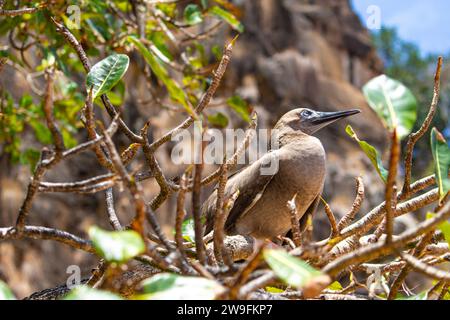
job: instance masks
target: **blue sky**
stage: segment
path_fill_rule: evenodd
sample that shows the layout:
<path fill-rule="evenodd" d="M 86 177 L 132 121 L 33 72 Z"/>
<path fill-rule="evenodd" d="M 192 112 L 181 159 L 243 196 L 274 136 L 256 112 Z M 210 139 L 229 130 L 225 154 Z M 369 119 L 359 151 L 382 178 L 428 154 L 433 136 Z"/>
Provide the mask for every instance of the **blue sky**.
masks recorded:
<path fill-rule="evenodd" d="M 450 53 L 450 0 L 352 0 L 353 7 L 360 16 L 364 25 L 366 25 L 367 9 L 370 5 L 375 5 L 380 8 L 381 18 L 381 24 L 383 25 L 396 27 L 401 38 L 417 44 L 423 53 L 432 53 L 443 54 Z"/>

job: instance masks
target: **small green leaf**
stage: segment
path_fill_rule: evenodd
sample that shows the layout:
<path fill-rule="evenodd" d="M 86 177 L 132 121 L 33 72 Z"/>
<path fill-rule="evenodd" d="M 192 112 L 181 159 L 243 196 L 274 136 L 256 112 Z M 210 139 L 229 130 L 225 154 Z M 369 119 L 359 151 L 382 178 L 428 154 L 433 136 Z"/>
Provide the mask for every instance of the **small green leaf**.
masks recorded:
<path fill-rule="evenodd" d="M 222 128 L 224 128 L 228 126 L 229 121 L 227 117 L 227 116 L 220 112 L 218 112 L 216 113 L 208 116 L 208 122 L 213 125 Z"/>
<path fill-rule="evenodd" d="M 30 119 L 28 123 L 33 129 L 37 139 L 43 144 L 52 144 L 53 139 L 50 131 L 47 126 L 46 126 L 38 120 L 36 119 Z"/>
<path fill-rule="evenodd" d="M 30 166 L 31 171 L 34 171 L 34 167 L 35 168 L 37 163 L 39 160 L 40 156 L 40 152 L 38 150 L 31 148 L 29 148 L 24 151 L 24 152 L 20 154 L 20 163 L 23 164 L 29 164 Z"/>
<path fill-rule="evenodd" d="M 234 29 L 241 33 L 244 31 L 244 27 L 242 23 L 231 13 L 217 6 L 212 6 L 209 10 L 210 13 L 218 17 L 223 20 L 227 23 Z"/>
<path fill-rule="evenodd" d="M 62 300 L 122 300 L 121 297 L 113 293 L 107 291 L 95 289 L 84 285 L 75 288 L 70 291 Z"/>
<path fill-rule="evenodd" d="M 121 54 L 113 54 L 95 64 L 91 69 L 87 76 L 86 83 L 88 91 L 93 87 L 93 99 L 101 95 L 106 93 L 112 89 L 123 76 L 127 70 L 129 65 L 129 59 L 127 55 Z"/>
<path fill-rule="evenodd" d="M 269 287 L 265 287 L 266 292 L 273 293 L 283 293 L 284 291 L 285 290 L 281 289 L 275 287 L 267 286 Z"/>
<path fill-rule="evenodd" d="M 414 96 L 408 88 L 398 81 L 390 78 L 385 75 L 381 75 L 372 79 L 363 88 L 363 92 L 370 106 L 378 115 L 389 129 L 397 128 L 398 135 L 401 139 L 407 136 L 413 128 L 417 115 L 417 102 Z"/>
<path fill-rule="evenodd" d="M 265 260 L 278 277 L 286 283 L 297 288 L 301 288 L 302 287 L 315 278 L 324 274 L 317 270 L 304 261 L 290 255 L 283 250 L 271 249 L 265 249 L 263 253 Z"/>
<path fill-rule="evenodd" d="M 189 277 L 168 273 L 159 273 L 143 281 L 142 286 L 143 294 L 135 296 L 135 298 L 145 300 L 211 300 L 216 298 L 220 294 L 224 292 L 224 287 L 216 281 L 198 277 Z"/>
<path fill-rule="evenodd" d="M 329 285 L 328 288 L 329 290 L 338 291 L 343 290 L 342 284 L 337 281 L 335 281 Z"/>
<path fill-rule="evenodd" d="M 195 236 L 194 223 L 193 219 L 186 219 L 182 224 L 182 235 L 185 240 L 191 242 L 191 243 L 195 243 Z"/>
<path fill-rule="evenodd" d="M 155 75 L 166 87 L 172 100 L 173 100 L 183 105 L 183 106 L 189 114 L 193 115 L 194 113 L 188 101 L 185 93 L 180 87 L 169 75 L 166 69 L 160 63 L 156 57 L 134 36 L 128 36 L 128 40 L 135 45 L 138 50 L 144 58 L 149 65 Z"/>
<path fill-rule="evenodd" d="M 421 292 L 423 293 L 419 293 L 419 294 L 407 297 L 402 297 L 395 299 L 398 300 L 427 300 L 428 298 L 428 296 L 427 292 Z"/>
<path fill-rule="evenodd" d="M 194 25 L 202 22 L 203 20 L 202 13 L 198 5 L 194 4 L 191 4 L 187 5 L 184 11 L 184 17 L 186 21 L 189 25 Z"/>
<path fill-rule="evenodd" d="M 383 166 L 381 157 L 378 151 L 371 145 L 365 141 L 361 141 L 356 134 L 353 129 L 349 124 L 346 128 L 346 133 L 356 141 L 358 142 L 361 148 L 370 160 L 379 175 L 384 182 L 386 183 L 388 175 L 388 170 L 386 170 Z"/>
<path fill-rule="evenodd" d="M 449 171 L 450 167 L 450 149 L 446 141 L 441 133 L 434 127 L 431 132 L 431 145 L 435 166 L 435 173 L 437 182 L 439 189 L 440 200 L 442 200 L 450 190 L 450 180 L 448 176 Z"/>
<path fill-rule="evenodd" d="M 14 300 L 16 299 L 10 288 L 7 285 L 7 284 L 0 280 L 0 300 Z"/>
<path fill-rule="evenodd" d="M 241 118 L 247 122 L 250 122 L 250 108 L 245 100 L 244 100 L 239 96 L 235 95 L 227 99 L 227 103 Z"/>
<path fill-rule="evenodd" d="M 127 261 L 136 256 L 145 252 L 145 244 L 141 236 L 136 232 L 132 230 L 118 231 L 106 231 L 94 226 L 89 229 L 89 235 L 98 254 L 110 262 L 122 263 Z"/>

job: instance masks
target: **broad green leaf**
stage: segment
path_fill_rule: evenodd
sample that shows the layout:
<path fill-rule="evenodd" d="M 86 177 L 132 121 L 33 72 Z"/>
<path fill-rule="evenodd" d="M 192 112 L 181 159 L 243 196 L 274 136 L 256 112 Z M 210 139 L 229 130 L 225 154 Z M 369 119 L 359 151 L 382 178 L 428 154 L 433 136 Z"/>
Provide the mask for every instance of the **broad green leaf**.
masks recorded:
<path fill-rule="evenodd" d="M 10 288 L 7 285 L 7 284 L 0 280 L 0 300 L 14 300 L 16 299 Z"/>
<path fill-rule="evenodd" d="M 107 291 L 95 289 L 87 286 L 82 285 L 75 288 L 70 291 L 62 300 L 122 300 L 121 297 L 113 293 Z"/>
<path fill-rule="evenodd" d="M 402 297 L 395 299 L 398 300 L 427 300 L 428 298 L 428 296 L 427 292 L 421 292 L 423 293 L 419 293 L 419 294 L 407 297 Z"/>
<path fill-rule="evenodd" d="M 88 91 L 93 86 L 93 99 L 106 93 L 112 89 L 127 71 L 129 63 L 129 59 L 127 55 L 121 54 L 113 54 L 95 64 L 91 69 L 87 76 L 86 83 Z"/>
<path fill-rule="evenodd" d="M 182 224 L 182 233 L 183 237 L 185 240 L 190 242 L 193 243 L 195 242 L 195 236 L 194 223 L 193 219 L 186 219 Z"/>
<path fill-rule="evenodd" d="M 224 128 L 228 126 L 229 121 L 227 117 L 227 116 L 220 112 L 218 112 L 216 113 L 208 116 L 208 122 L 213 125 L 219 127 Z"/>
<path fill-rule="evenodd" d="M 388 170 L 386 170 L 383 166 L 381 157 L 378 151 L 371 145 L 365 141 L 360 140 L 350 125 L 349 124 L 346 128 L 346 133 L 356 141 L 358 142 L 361 148 L 370 160 L 379 175 L 384 182 L 388 181 L 387 180 L 388 174 Z"/>
<path fill-rule="evenodd" d="M 227 23 L 234 29 L 241 33 L 244 31 L 244 27 L 242 23 L 231 13 L 217 6 L 212 6 L 209 10 L 210 13 L 218 17 L 223 20 Z"/>
<path fill-rule="evenodd" d="M 445 139 L 441 133 L 434 127 L 431 132 L 431 145 L 435 166 L 435 173 L 437 182 L 439 189 L 440 200 L 442 200 L 449 191 L 450 189 L 450 180 L 448 176 L 449 171 L 450 167 L 450 149 Z"/>
<path fill-rule="evenodd" d="M 185 93 L 173 79 L 171 79 L 166 69 L 160 63 L 153 53 L 148 50 L 136 37 L 132 36 L 128 36 L 128 40 L 135 45 L 138 50 L 144 58 L 149 65 L 152 71 L 155 75 L 166 87 L 172 100 L 182 104 L 188 113 L 193 114 L 193 110 L 188 101 Z"/>
<path fill-rule="evenodd" d="M 283 250 L 273 249 L 265 249 L 263 253 L 265 260 L 279 278 L 288 284 L 297 288 L 301 288 L 302 287 L 315 278 L 324 275 L 322 273 L 311 266 L 304 261 L 290 255 Z"/>
<path fill-rule="evenodd" d="M 239 96 L 235 95 L 227 99 L 227 104 L 244 120 L 248 122 L 250 122 L 250 109 L 246 101 L 244 100 Z"/>
<path fill-rule="evenodd" d="M 400 139 L 402 139 L 408 135 L 413 128 L 417 115 L 417 102 L 414 96 L 408 88 L 398 81 L 390 78 L 385 75 L 381 75 L 372 79 L 363 88 L 363 92 L 370 106 L 378 115 L 389 129 L 396 127 Z"/>
<path fill-rule="evenodd" d="M 136 256 L 137 256 L 145 251 L 145 243 L 139 234 L 133 230 L 117 231 L 105 231 L 93 225 L 89 230 L 89 235 L 98 254 L 110 262 L 122 263 L 127 261 Z"/>
<path fill-rule="evenodd" d="M 190 25 L 194 25 L 202 22 L 203 20 L 202 13 L 198 5 L 194 4 L 191 4 L 187 5 L 184 11 L 184 17 L 186 22 Z"/>
<path fill-rule="evenodd" d="M 150 278 L 143 281 L 142 284 L 142 294 L 135 296 L 136 299 L 149 300 L 211 300 L 216 298 L 220 294 L 224 292 L 224 287 L 216 281 L 198 277 L 188 277 L 170 273 L 161 273 L 155 275 Z"/>

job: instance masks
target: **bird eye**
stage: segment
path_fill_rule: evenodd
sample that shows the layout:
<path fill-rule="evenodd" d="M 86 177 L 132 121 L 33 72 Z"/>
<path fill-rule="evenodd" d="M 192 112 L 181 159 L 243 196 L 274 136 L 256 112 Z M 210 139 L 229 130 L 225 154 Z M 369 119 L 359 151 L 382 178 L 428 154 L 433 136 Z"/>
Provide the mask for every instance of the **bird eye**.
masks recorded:
<path fill-rule="evenodd" d="M 301 113 L 302 117 L 306 117 L 306 118 L 312 115 L 312 112 L 309 110 L 303 110 Z"/>

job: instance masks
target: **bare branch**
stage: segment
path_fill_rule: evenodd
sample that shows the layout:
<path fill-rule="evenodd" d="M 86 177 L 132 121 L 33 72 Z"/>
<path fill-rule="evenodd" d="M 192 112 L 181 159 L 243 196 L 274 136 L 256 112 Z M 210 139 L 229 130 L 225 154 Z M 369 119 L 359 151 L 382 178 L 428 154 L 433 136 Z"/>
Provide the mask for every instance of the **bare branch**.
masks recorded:
<path fill-rule="evenodd" d="M 353 220 L 355 216 L 358 212 L 364 199 L 364 186 L 363 182 L 362 177 L 358 177 L 356 180 L 356 185 L 357 193 L 352 206 L 351 210 L 341 218 L 337 226 L 337 230 L 341 231 L 343 228 L 347 227 L 349 223 Z"/>
<path fill-rule="evenodd" d="M 440 78 L 443 60 L 441 56 L 438 59 L 434 81 L 434 85 L 433 96 L 428 115 L 427 116 L 419 130 L 415 132 L 410 135 L 407 143 L 405 161 L 404 165 L 405 167 L 405 176 L 402 194 L 403 197 L 407 197 L 410 191 L 411 173 L 413 153 L 414 147 L 417 142 L 428 130 L 436 112 L 439 99 L 440 85 Z"/>

